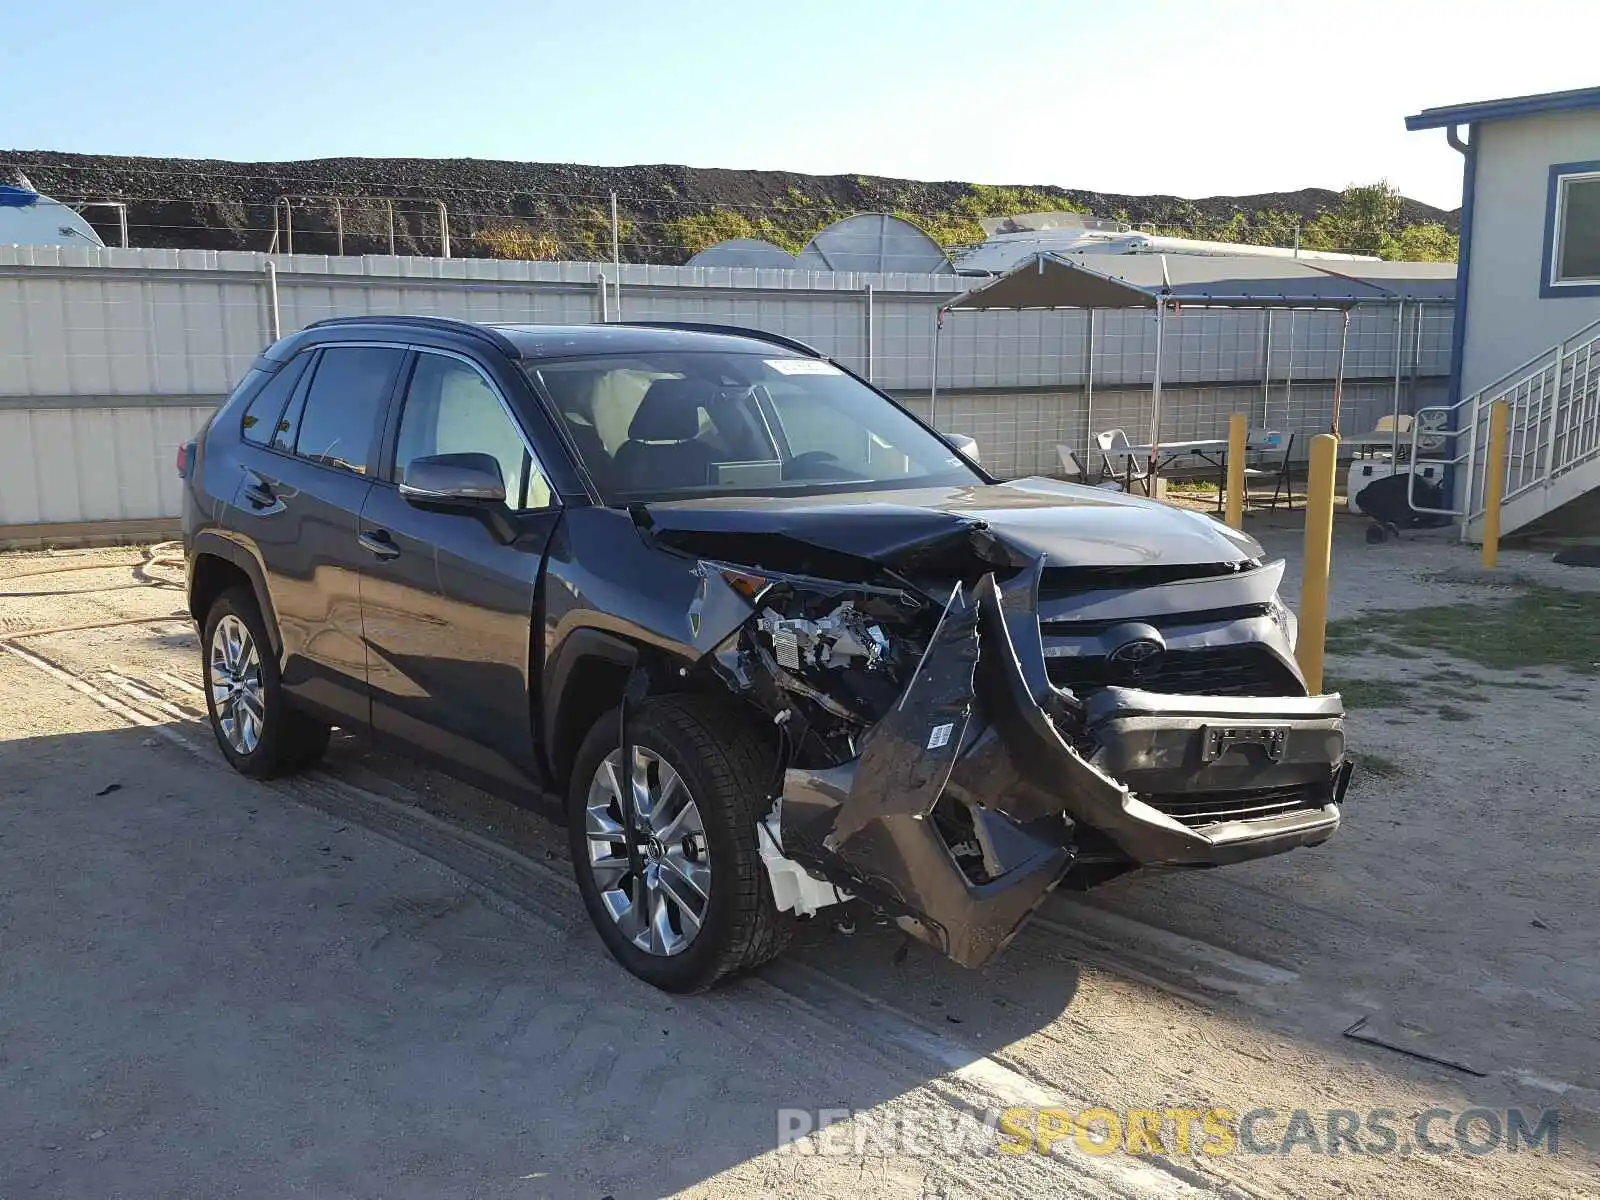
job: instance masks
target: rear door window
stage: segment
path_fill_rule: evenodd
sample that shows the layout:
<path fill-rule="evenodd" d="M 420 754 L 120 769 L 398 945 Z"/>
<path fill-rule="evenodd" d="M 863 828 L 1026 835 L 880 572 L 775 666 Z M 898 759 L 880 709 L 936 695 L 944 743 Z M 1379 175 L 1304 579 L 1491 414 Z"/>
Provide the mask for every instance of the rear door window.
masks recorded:
<path fill-rule="evenodd" d="M 261 445 L 270 444 L 279 431 L 286 405 L 310 358 L 311 353 L 302 353 L 283 366 L 267 380 L 247 406 L 241 423 L 242 435 L 246 441 Z"/>
<path fill-rule="evenodd" d="M 362 475 L 372 474 L 373 451 L 385 406 L 406 351 L 397 347 L 335 346 L 324 349 L 308 388 L 304 390 L 303 412 L 298 415 L 298 429 L 285 430 L 294 440 L 295 453 L 311 461 Z M 292 406 L 284 423 L 295 424 Z"/>

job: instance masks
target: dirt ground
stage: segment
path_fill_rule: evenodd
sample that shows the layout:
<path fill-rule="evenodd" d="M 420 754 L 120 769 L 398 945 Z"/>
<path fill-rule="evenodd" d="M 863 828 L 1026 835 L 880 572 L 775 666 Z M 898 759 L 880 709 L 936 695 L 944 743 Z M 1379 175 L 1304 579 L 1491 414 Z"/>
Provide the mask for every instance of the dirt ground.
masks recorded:
<path fill-rule="evenodd" d="M 0 1177 L 0 1195 L 773 1196 L 1596 1196 L 1600 1103 L 1600 926 L 1595 900 L 1600 678 L 1579 662 L 1496 670 L 1428 647 L 1397 650 L 1380 612 L 1503 603 L 1527 583 L 1596 592 L 1600 574 L 1510 552 L 1492 576 L 1441 536 L 1367 547 L 1356 524 L 1341 522 L 1335 552 L 1333 682 L 1349 683 L 1351 743 L 1368 763 L 1349 794 L 1343 830 L 1326 847 L 1214 872 L 1126 878 L 1081 898 L 1057 896 L 1002 957 L 978 974 L 950 965 L 865 913 L 810 922 L 789 954 L 755 978 L 698 998 L 669 998 L 639 984 L 606 959 L 570 886 L 564 836 L 538 803 L 522 808 L 341 736 L 323 769 L 291 781 L 257 785 L 226 771 L 202 722 L 197 649 L 171 569 L 128 549 L 0 557 Z M 1068 1138 L 1050 1156 L 1001 1154 L 987 1141 L 888 1146 L 868 1135 L 888 1122 L 950 1129 L 1007 1105 L 1275 1110 L 1260 1126 L 1274 1143 L 1293 1111 L 1393 1109 L 1408 1155 L 1296 1148 L 1293 1153 L 1086 1154 Z M 1407 1137 L 1418 1115 L 1433 1109 L 1560 1110 L 1560 1152 L 1425 1153 Z M 776 1148 L 780 1108 L 857 1112 L 820 1156 Z M 1297 571 L 1299 530 L 1283 518 L 1253 530 Z"/>

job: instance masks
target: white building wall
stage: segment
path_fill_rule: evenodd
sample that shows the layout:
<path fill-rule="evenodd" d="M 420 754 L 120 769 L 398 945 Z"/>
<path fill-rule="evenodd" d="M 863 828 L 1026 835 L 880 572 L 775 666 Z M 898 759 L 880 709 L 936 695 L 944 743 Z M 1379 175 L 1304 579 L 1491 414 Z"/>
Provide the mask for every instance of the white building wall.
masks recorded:
<path fill-rule="evenodd" d="M 1541 298 L 1540 287 L 1550 167 L 1557 163 L 1600 161 L 1600 111 L 1584 110 L 1492 122 L 1475 127 L 1478 144 L 1471 232 L 1466 326 L 1462 373 L 1462 395 L 1477 391 L 1600 316 L 1600 296 Z"/>

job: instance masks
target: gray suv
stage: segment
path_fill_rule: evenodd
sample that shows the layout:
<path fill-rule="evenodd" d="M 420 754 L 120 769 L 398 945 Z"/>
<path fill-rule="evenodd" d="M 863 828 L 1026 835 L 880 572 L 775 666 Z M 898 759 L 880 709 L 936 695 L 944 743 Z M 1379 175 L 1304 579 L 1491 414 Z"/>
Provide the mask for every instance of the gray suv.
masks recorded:
<path fill-rule="evenodd" d="M 1308 696 L 1293 656 L 1294 619 L 1277 594 L 1284 567 L 1208 516 L 1042 478 L 1001 482 L 886 395 L 804 345 L 757 331 L 699 326 L 489 326 L 418 316 L 325 320 L 273 344 L 182 455 L 190 610 L 201 631 L 210 712 L 221 753 L 247 776 L 292 772 L 317 760 L 337 724 L 513 794 L 563 796 L 577 881 L 601 940 L 628 970 L 670 991 L 699 990 L 777 954 L 793 921 L 852 898 L 874 907 L 958 962 L 977 967 L 994 955 L 1053 887 L 1087 887 L 1133 869 L 1209 867 L 1321 843 L 1336 831 L 1349 772 L 1338 696 Z"/>

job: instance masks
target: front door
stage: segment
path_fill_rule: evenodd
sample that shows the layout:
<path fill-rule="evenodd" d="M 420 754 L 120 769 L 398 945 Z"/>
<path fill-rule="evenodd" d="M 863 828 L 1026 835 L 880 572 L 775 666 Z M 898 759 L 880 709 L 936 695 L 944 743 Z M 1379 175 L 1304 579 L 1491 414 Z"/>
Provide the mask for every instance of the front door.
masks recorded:
<path fill-rule="evenodd" d="M 240 456 L 244 467 L 234 506 L 233 525 L 258 546 L 283 646 L 280 662 L 285 689 L 330 718 L 354 728 L 366 727 L 369 717 L 358 578 L 367 556 L 358 548 L 358 518 L 371 488 L 383 415 L 406 351 L 399 347 L 333 345 L 307 354 L 280 372 L 287 395 L 282 407 L 259 415 L 253 402 L 244 435 L 256 447 Z"/>
<path fill-rule="evenodd" d="M 530 701 L 529 673 L 537 671 L 532 640 L 545 550 L 562 512 L 530 444 L 494 382 L 469 359 L 442 352 L 418 350 L 393 434 L 393 468 L 372 488 L 360 517 L 360 538 L 368 554 L 362 570 L 361 595 L 374 731 L 478 773 L 522 784 L 538 775 Z M 499 525 L 481 515 L 428 511 L 411 506 L 397 491 L 409 462 L 430 454 L 486 452 L 499 462 L 511 521 Z"/>

